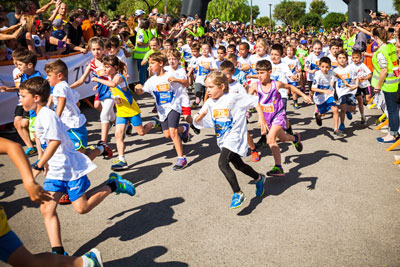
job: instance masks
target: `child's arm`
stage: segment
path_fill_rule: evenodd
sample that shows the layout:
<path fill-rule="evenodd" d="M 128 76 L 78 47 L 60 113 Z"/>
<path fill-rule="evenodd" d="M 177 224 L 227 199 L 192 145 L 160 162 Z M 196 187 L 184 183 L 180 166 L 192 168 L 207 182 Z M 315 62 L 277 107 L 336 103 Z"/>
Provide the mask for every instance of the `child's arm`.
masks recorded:
<path fill-rule="evenodd" d="M 143 86 L 144 85 L 138 84 L 137 84 L 134 89 L 135 89 L 135 93 L 138 95 L 142 95 L 144 93 Z"/>
<path fill-rule="evenodd" d="M 172 76 L 168 78 L 168 81 L 171 82 L 175 82 L 180 84 L 185 87 L 188 87 L 189 85 L 189 83 L 187 79 L 179 79 Z"/>
<path fill-rule="evenodd" d="M 198 123 L 207 115 L 208 111 L 208 109 L 207 109 L 203 112 L 198 114 L 195 118 L 195 122 Z"/>
<path fill-rule="evenodd" d="M 50 140 L 44 152 L 37 163 L 37 166 L 40 168 L 47 168 L 47 163 L 54 154 L 61 143 L 61 141 L 57 140 Z M 34 179 L 35 178 L 40 174 L 40 171 L 37 170 L 33 170 Z M 47 170 L 44 171 L 47 172 Z"/>
<path fill-rule="evenodd" d="M 121 46 L 122 51 L 123 50 L 125 57 L 130 58 L 131 57 L 131 53 L 123 46 Z"/>
<path fill-rule="evenodd" d="M 359 84 L 359 78 L 356 78 L 356 82 L 355 85 L 351 85 L 349 86 L 350 90 L 351 91 L 356 90 L 358 88 Z"/>
<path fill-rule="evenodd" d="M 0 92 L 4 93 L 5 92 L 19 92 L 19 89 L 16 87 L 12 87 L 0 86 Z"/>
<path fill-rule="evenodd" d="M 95 82 L 101 83 L 109 87 L 115 87 L 119 84 L 123 82 L 123 78 L 119 75 L 114 75 L 116 76 L 112 79 L 114 80 L 107 80 L 95 77 L 92 78 L 92 81 Z"/>
<path fill-rule="evenodd" d="M 64 97 L 57 97 L 57 104 L 56 113 L 60 118 L 61 116 L 61 115 L 65 107 L 66 103 L 66 98 Z"/>
<path fill-rule="evenodd" d="M 72 89 L 73 89 L 80 86 L 81 85 L 82 85 L 90 73 L 90 64 L 89 64 L 86 69 L 82 76 L 69 87 Z"/>
<path fill-rule="evenodd" d="M 0 138 L 0 154 L 7 154 L 13 162 L 17 168 L 21 176 L 25 189 L 30 197 L 31 200 L 40 204 L 44 201 L 48 201 L 51 199 L 50 194 L 46 191 L 44 191 L 42 187 L 36 183 L 32 174 L 31 168 L 27 159 L 20 145 L 4 138 Z"/>
<path fill-rule="evenodd" d="M 333 94 L 333 91 L 332 91 L 328 89 L 320 89 L 316 87 L 313 86 L 311 90 L 314 92 L 317 92 L 321 94 L 325 94 L 329 95 Z"/>
<path fill-rule="evenodd" d="M 251 69 L 251 66 L 248 64 L 242 64 L 241 66 L 243 67 L 239 69 L 241 70 L 244 71 L 247 71 Z"/>
<path fill-rule="evenodd" d="M 306 102 L 310 104 L 312 102 L 311 98 L 303 93 L 302 91 L 295 87 L 291 85 L 287 84 L 277 81 L 276 84 L 278 89 L 283 88 L 287 89 L 294 93 L 303 97 Z"/>
<path fill-rule="evenodd" d="M 248 94 L 252 95 L 256 95 L 257 93 L 257 84 L 255 83 L 254 82 L 248 90 Z"/>
<path fill-rule="evenodd" d="M 269 131 L 269 128 L 265 120 L 262 109 L 261 110 L 261 105 L 258 103 L 256 107 L 255 107 L 257 111 L 258 117 L 258 125 L 260 126 L 261 130 L 261 134 L 264 135 Z"/>

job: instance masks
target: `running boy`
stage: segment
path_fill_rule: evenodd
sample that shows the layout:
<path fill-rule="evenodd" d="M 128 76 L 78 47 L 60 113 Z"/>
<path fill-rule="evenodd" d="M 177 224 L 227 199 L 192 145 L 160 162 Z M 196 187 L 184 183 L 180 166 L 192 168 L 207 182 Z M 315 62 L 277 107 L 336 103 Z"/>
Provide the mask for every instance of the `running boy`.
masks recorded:
<path fill-rule="evenodd" d="M 143 87 L 141 84 L 135 85 L 135 91 L 139 96 L 146 92 L 147 93 L 152 94 L 156 101 L 157 112 L 160 120 L 163 133 L 166 138 L 171 138 L 174 144 L 178 157 L 176 165 L 173 168 L 173 170 L 179 170 L 184 169 L 187 165 L 187 161 L 183 154 L 182 140 L 185 144 L 189 139 L 189 125 L 185 124 L 179 127 L 179 121 L 182 110 L 181 103 L 181 91 L 182 87 L 176 82 L 170 82 L 170 78 L 174 76 L 172 72 L 165 72 L 164 67 L 167 62 L 167 57 L 160 52 L 156 52 L 149 57 L 150 70 L 155 74 L 149 79 L 146 82 Z M 182 138 L 178 135 L 182 133 Z"/>
<path fill-rule="evenodd" d="M 34 77 L 21 84 L 20 89 L 20 100 L 25 110 L 33 110 L 37 113 L 36 126 L 36 136 L 44 152 L 41 158 L 33 167 L 33 174 L 35 178 L 43 171 L 45 171 L 46 177 L 44 184 L 44 190 L 49 191 L 52 199 L 43 203 L 40 208 L 42 213 L 52 249 L 52 252 L 59 254 L 65 254 L 62 244 L 59 218 L 56 212 L 57 204 L 62 195 L 68 193 L 73 206 L 76 211 L 81 214 L 87 213 L 94 208 L 112 192 L 129 194 L 132 197 L 135 193 L 135 189 L 132 183 L 126 180 L 122 179 L 118 174 L 111 173 L 106 185 L 101 185 L 86 193 L 90 185 L 90 181 L 86 175 L 97 167 L 87 156 L 73 149 L 73 145 L 67 134 L 67 129 L 55 112 L 50 109 L 46 106 L 50 92 L 50 87 L 48 82 L 41 77 Z"/>
<path fill-rule="evenodd" d="M 247 126 L 245 114 L 249 108 L 257 107 L 257 110 L 261 113 L 260 107 L 257 102 L 257 96 L 252 96 L 247 94 L 229 93 L 229 86 L 227 77 L 222 72 L 212 72 L 207 77 L 205 81 L 209 98 L 202 107 L 198 115 L 195 116 L 194 121 L 196 127 L 203 128 L 214 128 L 216 133 L 217 143 L 221 150 L 218 165 L 221 171 L 224 175 L 229 183 L 233 191 L 233 195 L 230 207 L 232 209 L 240 207 L 244 201 L 245 197 L 239 186 L 236 175 L 229 164 L 231 162 L 236 169 L 253 178 L 256 182 L 256 196 L 261 197 L 264 193 L 264 186 L 265 176 L 256 172 L 253 168 L 242 161 L 241 157 L 246 157 L 248 148 L 247 143 Z"/>

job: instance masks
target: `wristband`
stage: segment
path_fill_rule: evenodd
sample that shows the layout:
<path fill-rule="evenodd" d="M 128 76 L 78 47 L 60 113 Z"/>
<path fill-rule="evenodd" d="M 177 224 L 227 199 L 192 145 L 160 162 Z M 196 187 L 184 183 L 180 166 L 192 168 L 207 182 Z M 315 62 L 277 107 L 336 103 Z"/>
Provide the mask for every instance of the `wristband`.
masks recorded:
<path fill-rule="evenodd" d="M 43 171 L 44 171 L 44 167 L 42 167 L 40 168 L 37 163 L 36 163 L 32 166 L 34 170 Z"/>

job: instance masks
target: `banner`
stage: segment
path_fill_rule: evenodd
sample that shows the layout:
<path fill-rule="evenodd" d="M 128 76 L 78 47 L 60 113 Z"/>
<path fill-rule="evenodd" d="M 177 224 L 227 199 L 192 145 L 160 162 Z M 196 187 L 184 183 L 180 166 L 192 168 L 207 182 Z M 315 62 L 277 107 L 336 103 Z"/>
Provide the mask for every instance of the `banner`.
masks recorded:
<path fill-rule="evenodd" d="M 49 59 L 39 59 L 35 69 L 45 75 L 44 68 L 45 64 L 60 59 L 66 63 L 68 67 L 68 78 L 67 82 L 71 85 L 81 77 L 85 71 L 86 68 L 93 58 L 91 53 L 84 54 L 77 53 L 64 56 L 53 57 Z M 0 125 L 8 123 L 13 121 L 15 108 L 18 102 L 18 98 L 17 93 L 13 92 L 14 93 L 0 93 Z M 12 74 L 15 67 L 12 62 L 8 62 L 8 65 L 1 61 L 0 70 L 0 86 L 3 85 L 10 87 L 15 86 Z M 97 84 L 92 82 L 91 81 L 92 75 L 89 76 L 82 85 L 75 89 L 80 95 L 80 99 L 86 98 L 95 94 L 93 87 Z M 129 77 L 127 82 L 130 84 L 139 80 L 138 79 L 136 61 L 131 58 L 127 59 Z"/>

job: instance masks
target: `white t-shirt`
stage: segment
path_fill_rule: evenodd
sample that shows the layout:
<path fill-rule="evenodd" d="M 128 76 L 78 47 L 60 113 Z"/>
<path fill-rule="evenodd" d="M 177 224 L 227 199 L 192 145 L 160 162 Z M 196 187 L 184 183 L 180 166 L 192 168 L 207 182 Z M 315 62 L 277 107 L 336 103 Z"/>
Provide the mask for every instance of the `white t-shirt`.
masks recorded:
<path fill-rule="evenodd" d="M 198 68 L 198 71 L 197 76 L 195 80 L 195 83 L 199 83 L 203 85 L 206 77 L 211 71 L 210 69 L 217 69 L 217 66 L 214 58 L 210 56 L 208 57 L 207 57 L 202 56 L 196 59 L 197 63 L 196 64 Z M 207 67 L 208 69 L 204 68 Z"/>
<path fill-rule="evenodd" d="M 39 47 L 44 46 L 46 45 L 46 41 L 45 37 L 44 39 L 42 39 L 37 35 L 32 35 L 32 37 L 35 47 Z"/>
<path fill-rule="evenodd" d="M 293 74 L 290 76 L 298 74 L 297 73 L 297 69 L 301 69 L 301 65 L 299 60 L 294 56 L 293 58 L 289 58 L 287 55 L 286 57 L 282 59 L 282 62 L 286 64 L 289 68 L 292 73 Z M 288 81 L 289 83 L 294 82 L 290 77 L 288 77 Z"/>
<path fill-rule="evenodd" d="M 338 67 L 338 65 L 336 57 L 331 54 L 329 54 L 328 57 L 331 61 L 331 69 L 334 69 Z"/>
<path fill-rule="evenodd" d="M 271 62 L 272 68 L 271 79 L 273 80 L 282 82 L 287 84 L 288 82 L 288 78 L 293 75 L 287 64 L 286 64 L 282 62 L 278 64 L 275 64 Z M 281 95 L 282 98 L 288 98 L 288 90 L 284 88 L 280 88 L 279 91 Z"/>
<path fill-rule="evenodd" d="M 249 60 L 251 68 L 251 74 L 253 75 L 257 74 L 256 68 L 256 64 L 258 61 L 265 60 L 269 60 L 269 57 L 266 53 L 264 56 L 260 57 L 256 54 L 250 56 Z M 251 83 L 255 82 L 259 80 L 255 78 L 251 78 L 250 80 L 250 84 L 253 84 Z"/>
<path fill-rule="evenodd" d="M 247 54 L 249 55 L 245 58 L 241 57 L 238 58 L 239 68 L 241 69 L 245 66 L 250 66 L 250 69 L 248 71 L 244 71 L 246 74 L 247 75 L 252 73 L 250 59 L 250 54 Z"/>
<path fill-rule="evenodd" d="M 344 79 L 351 85 L 355 84 L 355 80 L 357 77 L 357 73 L 355 68 L 354 65 L 348 65 L 344 68 L 338 67 L 333 70 L 335 73 L 339 75 Z M 351 94 L 355 95 L 357 90 L 350 90 L 344 83 L 341 79 L 337 78 L 335 79 L 337 80 L 336 87 L 336 92 L 339 98 L 343 96 L 344 95 Z"/>
<path fill-rule="evenodd" d="M 176 112 L 181 113 L 181 98 L 180 98 L 182 86 L 178 83 L 172 83 L 168 82 L 168 78 L 172 76 L 177 77 L 171 72 L 166 72 L 164 75 L 160 76 L 155 75 L 148 79 L 145 83 L 143 88 L 144 92 L 151 93 L 156 100 L 157 111 L 160 121 L 165 121 L 170 111 L 173 110 L 178 111 Z"/>
<path fill-rule="evenodd" d="M 196 57 L 192 57 L 189 61 L 189 68 L 193 68 L 194 70 L 194 75 L 196 79 L 198 71 L 197 59 Z"/>
<path fill-rule="evenodd" d="M 220 65 L 226 60 L 220 61 L 217 59 L 215 61 L 217 68 L 218 71 L 220 69 Z"/>
<path fill-rule="evenodd" d="M 315 74 L 312 86 L 314 88 L 322 89 L 326 90 L 327 89 L 331 90 L 333 93 L 334 89 L 331 87 L 331 83 L 335 80 L 335 75 L 333 71 L 329 70 L 328 74 L 323 74 L 319 69 Z M 320 105 L 324 103 L 330 97 L 334 94 L 330 95 L 324 94 L 325 93 L 314 92 L 313 100 L 315 104 Z"/>
<path fill-rule="evenodd" d="M 21 83 L 21 77 L 17 79 L 16 80 L 17 74 L 18 76 L 21 72 L 18 68 L 14 68 L 13 71 L 13 79 L 16 87 L 19 87 Z M 18 106 L 22 106 L 22 105 L 18 100 Z M 19 99 L 19 92 L 17 92 L 17 95 Z"/>
<path fill-rule="evenodd" d="M 187 79 L 187 77 L 185 69 L 180 66 L 175 70 L 172 69 L 171 66 L 166 66 L 164 68 L 166 72 L 171 72 L 175 78 L 180 79 Z M 190 107 L 190 99 L 187 92 L 187 88 L 178 83 L 181 88 L 180 87 L 181 93 L 180 97 L 181 99 L 181 106 L 184 107 Z"/>
<path fill-rule="evenodd" d="M 258 102 L 258 96 L 254 95 L 233 93 L 223 94 L 218 100 L 216 100 L 209 98 L 204 104 L 199 113 L 200 114 L 207 110 L 207 115 L 202 120 L 197 123 L 195 121 L 196 115 L 193 121 L 194 125 L 198 128 L 214 128 L 217 139 L 217 143 L 220 149 L 225 148 L 243 157 L 247 155 L 248 146 L 247 137 L 247 124 L 245 115 L 247 110 L 256 106 Z"/>
<path fill-rule="evenodd" d="M 186 44 L 182 46 L 183 57 L 185 61 L 185 62 L 189 62 L 192 57 L 192 54 L 190 46 L 187 44 Z"/>
<path fill-rule="evenodd" d="M 43 107 L 37 115 L 35 126 L 36 135 L 39 139 L 42 147 L 44 150 L 52 139 L 61 142 L 55 153 L 48 162 L 49 166 L 49 170 L 45 179 L 68 181 L 76 180 L 87 174 L 96 168 L 96 166 L 86 155 L 75 150 L 72 142 L 67 133 L 67 129 L 66 127 L 56 113 L 47 107 Z"/>
<path fill-rule="evenodd" d="M 363 63 L 357 64 L 355 64 L 354 62 L 350 65 L 353 65 L 355 69 L 357 74 L 357 78 L 361 78 L 365 77 L 371 73 L 370 69 Z M 371 85 L 369 81 L 367 80 L 363 80 L 365 81 L 360 82 L 358 87 L 361 88 L 366 88 Z"/>
<path fill-rule="evenodd" d="M 322 52 L 326 55 L 330 54 L 329 53 L 329 45 L 327 45 L 322 48 Z"/>
<path fill-rule="evenodd" d="M 125 63 L 128 68 L 127 59 L 123 50 L 123 49 L 120 48 L 118 54 L 116 55 L 120 61 L 121 60 L 124 64 Z"/>
<path fill-rule="evenodd" d="M 243 85 L 236 81 L 233 81 L 235 82 L 229 84 L 229 93 L 234 93 L 247 94 L 247 93 L 244 87 L 243 86 Z"/>
<path fill-rule="evenodd" d="M 312 53 L 307 57 L 305 62 L 305 66 L 311 70 L 315 70 L 315 69 L 319 70 L 319 61 L 322 57 L 326 56 L 321 52 L 318 56 L 313 53 Z M 307 72 L 307 80 L 309 81 L 313 81 L 314 75 L 315 74 L 311 73 Z"/>
<path fill-rule="evenodd" d="M 61 119 L 64 124 L 69 128 L 78 128 L 82 126 L 86 123 L 86 119 L 84 115 L 80 111 L 79 107 L 76 104 L 79 99 L 79 95 L 76 91 L 71 89 L 66 81 L 62 81 L 54 86 L 53 93 L 53 101 L 55 106 L 57 106 L 59 97 L 63 97 L 66 98 L 66 102 L 65 106 L 61 115 Z"/>

